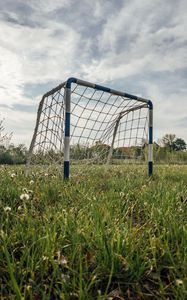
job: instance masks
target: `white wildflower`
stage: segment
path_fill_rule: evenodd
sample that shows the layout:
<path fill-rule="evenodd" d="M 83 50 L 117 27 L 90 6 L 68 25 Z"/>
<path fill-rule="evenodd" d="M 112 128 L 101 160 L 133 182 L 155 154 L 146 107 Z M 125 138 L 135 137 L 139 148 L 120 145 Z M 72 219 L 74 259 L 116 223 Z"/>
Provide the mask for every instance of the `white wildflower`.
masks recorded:
<path fill-rule="evenodd" d="M 175 282 L 177 286 L 183 286 L 183 281 L 180 279 L 176 279 Z"/>
<path fill-rule="evenodd" d="M 17 210 L 18 208 L 18 211 L 22 210 L 22 206 L 18 206 Z"/>
<path fill-rule="evenodd" d="M 42 256 L 42 260 L 45 261 L 46 261 L 50 258 L 46 256 Z"/>
<path fill-rule="evenodd" d="M 24 193 L 20 195 L 20 199 L 23 200 L 29 200 L 30 196 L 29 198 L 29 194 L 25 193 Z"/>
<path fill-rule="evenodd" d="M 30 185 L 34 184 L 34 181 L 32 180 L 31 179 L 29 183 Z"/>
<path fill-rule="evenodd" d="M 70 278 L 70 276 L 65 274 L 62 274 L 61 277 L 63 282 L 68 282 Z"/>
<path fill-rule="evenodd" d="M 67 265 L 68 262 L 66 258 L 64 257 L 66 256 L 61 255 L 60 260 L 61 261 L 59 261 L 61 265 Z"/>
<path fill-rule="evenodd" d="M 11 178 L 13 178 L 17 176 L 15 175 L 17 174 L 13 173 L 11 174 Z"/>
<path fill-rule="evenodd" d="M 62 266 L 66 266 L 68 262 L 66 258 L 63 254 L 60 253 L 60 251 L 57 251 L 55 254 L 55 260 Z"/>
<path fill-rule="evenodd" d="M 4 211 L 7 212 L 11 211 L 11 207 L 7 207 L 9 206 L 5 207 L 4 206 Z"/>
<path fill-rule="evenodd" d="M 77 298 L 78 296 L 78 294 L 74 292 L 70 292 L 69 296 L 70 294 L 70 297 Z"/>

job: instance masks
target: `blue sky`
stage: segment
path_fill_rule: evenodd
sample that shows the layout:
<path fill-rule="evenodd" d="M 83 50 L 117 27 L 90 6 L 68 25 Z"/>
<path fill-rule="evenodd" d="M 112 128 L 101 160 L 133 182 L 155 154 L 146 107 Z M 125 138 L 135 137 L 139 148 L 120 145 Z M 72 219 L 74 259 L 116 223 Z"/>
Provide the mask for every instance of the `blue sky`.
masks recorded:
<path fill-rule="evenodd" d="M 154 125 L 155 141 L 166 133 L 174 133 L 187 141 L 187 46 L 187 36 L 186 32 L 187 26 L 187 0 L 181 0 L 176 1 L 170 0 L 97 0 L 93 1 L 87 0 L 0 0 L 0 119 L 5 119 L 4 124 L 7 131 L 14 131 L 12 142 L 29 144 L 35 124 L 37 107 L 42 94 L 72 76 L 98 83 L 147 98 L 152 99 L 154 103 Z"/>

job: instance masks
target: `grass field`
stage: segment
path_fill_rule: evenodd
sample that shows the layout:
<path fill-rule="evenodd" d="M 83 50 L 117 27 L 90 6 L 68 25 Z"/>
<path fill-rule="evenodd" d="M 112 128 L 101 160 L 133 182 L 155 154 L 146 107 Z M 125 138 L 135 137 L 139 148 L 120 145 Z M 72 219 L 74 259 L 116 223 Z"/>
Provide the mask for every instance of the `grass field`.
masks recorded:
<path fill-rule="evenodd" d="M 102 167 L 93 167 L 89 170 L 79 169 L 74 170 L 71 180 L 67 183 L 53 176 L 39 174 L 26 178 L 22 169 L 5 167 L 1 166 L 0 171 L 0 287 L 0 299 L 120 299 L 187 299 L 187 166 L 155 166 L 154 178 L 148 179 L 141 166 L 116 166 L 106 169 Z"/>

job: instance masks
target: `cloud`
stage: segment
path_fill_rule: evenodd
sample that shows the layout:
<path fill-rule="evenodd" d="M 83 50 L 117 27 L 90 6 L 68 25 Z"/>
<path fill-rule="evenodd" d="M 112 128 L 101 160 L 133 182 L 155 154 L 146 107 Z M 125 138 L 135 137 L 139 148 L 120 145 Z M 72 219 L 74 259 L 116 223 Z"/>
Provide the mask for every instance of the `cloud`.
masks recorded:
<path fill-rule="evenodd" d="M 16 109 L 13 110 L 9 107 L 4 107 L 0 106 L 0 119 L 4 119 L 3 125 L 5 129 L 6 132 L 9 133 L 13 132 L 12 142 L 16 144 L 24 143 L 28 146 L 31 139 L 34 128 L 34 126 L 36 119 L 36 110 L 33 112 L 29 112 Z"/>
<path fill-rule="evenodd" d="M 0 65 L 2 77 L 0 93 L 1 97 L 0 103 L 2 101 L 8 102 L 10 106 L 14 103 L 25 102 L 30 102 L 30 100 L 24 98 L 23 93 L 24 85 L 33 83 L 36 84 L 44 83 L 47 81 L 61 81 L 63 76 L 67 77 L 72 71 L 75 54 L 77 48 L 80 41 L 80 36 L 65 25 L 60 27 L 59 25 L 53 24 L 49 21 L 48 28 L 32 28 L 17 26 L 14 28 L 8 24 L 1 23 L 0 32 L 1 47 L 0 48 Z M 58 45 L 58 40 L 61 37 L 56 37 L 55 31 L 59 29 L 64 42 Z"/>
<path fill-rule="evenodd" d="M 1 0 L 0 3 L 1 7 L 0 16 L 0 20 L 10 23 L 13 25 L 31 26 L 32 28 L 34 25 L 34 21 L 32 20 L 33 10 L 31 6 L 27 3 L 20 0 L 14 1 L 9 0 L 5 1 Z"/>
<path fill-rule="evenodd" d="M 163 71 L 171 71 L 183 68 L 187 65 L 187 53 L 185 47 L 187 40 L 184 26 L 187 22 L 181 23 L 181 19 L 176 17 L 177 11 L 183 19 L 184 12 L 175 3 L 174 7 L 170 5 L 162 6 L 167 3 L 160 1 L 155 1 L 154 4 L 150 4 L 150 1 L 131 1 L 129 5 L 125 5 L 119 12 L 111 16 L 105 25 L 103 30 L 98 38 L 101 55 L 99 60 L 92 64 L 87 70 L 89 78 L 93 73 L 98 80 L 105 78 L 108 80 L 119 79 L 143 72 L 150 71 L 154 72 Z M 160 14 L 160 10 L 164 8 L 164 14 Z"/>
<path fill-rule="evenodd" d="M 177 126 L 181 127 L 182 125 L 185 129 L 187 126 L 187 115 L 184 116 L 186 117 L 184 117 L 179 120 L 178 121 Z"/>
<path fill-rule="evenodd" d="M 185 29 L 187 25 L 186 14 L 187 2 L 183 0 L 176 2 L 172 0 L 161 1 L 137 0 L 130 1 L 114 0 L 109 1 L 99 0 L 93 2 L 86 0 L 81 1 L 75 0 L 29 0 L 24 1 L 20 0 L 15 1 L 11 0 L 4 1 L 0 0 L 1 9 L 0 18 L 0 70 L 1 74 L 0 93 L 0 107 L 6 106 L 1 113 L 8 115 L 9 124 L 13 126 L 16 114 L 21 115 L 20 109 L 25 112 L 32 125 L 27 129 L 30 136 L 29 128 L 34 127 L 33 113 L 29 114 L 28 110 L 33 111 L 33 104 L 36 112 L 41 95 L 70 76 L 74 76 L 98 83 L 153 99 L 155 108 L 155 134 L 157 137 L 169 128 L 174 131 L 179 130 L 187 140 L 187 135 L 178 121 L 186 116 L 184 112 L 187 108 L 186 95 L 187 39 Z M 21 126 L 18 126 L 14 136 L 20 136 Z"/>

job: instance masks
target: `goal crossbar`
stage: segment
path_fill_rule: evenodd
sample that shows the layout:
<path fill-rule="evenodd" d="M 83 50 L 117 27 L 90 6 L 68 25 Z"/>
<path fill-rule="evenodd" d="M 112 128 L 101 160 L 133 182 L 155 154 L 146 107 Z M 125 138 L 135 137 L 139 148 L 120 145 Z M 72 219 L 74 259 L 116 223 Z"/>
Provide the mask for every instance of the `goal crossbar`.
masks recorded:
<path fill-rule="evenodd" d="M 112 158 L 117 134 L 119 134 L 117 150 L 129 151 L 129 147 L 122 143 L 125 138 L 129 140 L 129 146 L 131 139 L 135 139 L 134 145 L 130 148 L 136 148 L 139 138 L 138 133 L 139 127 L 144 134 L 147 125 L 147 148 L 148 174 L 150 177 L 153 173 L 153 106 L 152 101 L 138 96 L 108 88 L 104 86 L 96 84 L 72 77 L 43 95 L 38 108 L 36 124 L 32 140 L 30 145 L 27 163 L 27 168 L 30 164 L 35 149 L 39 144 L 38 153 L 43 151 L 43 160 L 47 152 L 54 150 L 53 156 L 57 157 L 57 151 L 61 158 L 59 161 L 63 160 L 64 178 L 68 179 L 70 175 L 70 170 L 71 150 L 72 140 L 75 139 L 77 145 L 81 146 L 80 140 L 84 140 L 85 144 L 91 140 L 95 140 L 95 145 L 100 143 L 100 149 L 105 147 L 106 153 L 106 163 L 109 164 Z M 141 113 L 137 114 L 145 109 L 149 109 L 147 117 L 141 117 Z M 95 146 L 84 146 L 86 152 L 90 152 Z M 136 137 L 131 136 L 134 129 Z M 145 125 L 141 125 L 141 120 L 145 121 Z M 122 121 L 126 116 L 126 119 L 123 123 Z M 125 135 L 129 130 L 127 138 Z M 73 120 L 73 125 L 71 122 L 71 117 Z M 83 90 L 79 91 L 82 86 Z M 114 100 L 111 99 L 115 96 Z M 133 124 L 136 122 L 135 127 Z M 118 103 L 120 98 L 120 104 Z M 131 117 L 128 117 L 131 113 Z"/>

